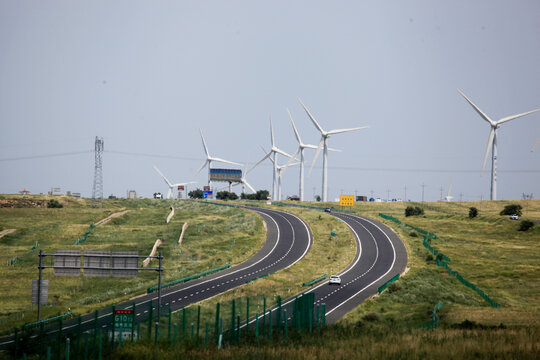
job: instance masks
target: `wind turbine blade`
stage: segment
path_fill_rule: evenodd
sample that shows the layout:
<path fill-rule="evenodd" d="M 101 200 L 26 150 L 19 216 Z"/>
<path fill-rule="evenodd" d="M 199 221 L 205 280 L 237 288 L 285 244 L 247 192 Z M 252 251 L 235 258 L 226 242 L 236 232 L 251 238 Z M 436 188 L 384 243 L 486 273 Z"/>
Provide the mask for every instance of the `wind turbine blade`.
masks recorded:
<path fill-rule="evenodd" d="M 275 145 L 275 141 L 274 137 L 273 126 L 271 116 L 270 114 L 270 125 L 271 139 L 271 143 L 273 148 Z"/>
<path fill-rule="evenodd" d="M 311 173 L 317 158 L 323 146 L 324 141 L 324 137 L 322 137 L 319 146 L 318 146 L 312 162 L 310 169 L 308 173 L 308 177 L 310 177 Z"/>
<path fill-rule="evenodd" d="M 243 183 L 254 193 L 256 193 L 256 191 L 248 182 L 244 180 Z"/>
<path fill-rule="evenodd" d="M 177 183 L 172 185 L 172 187 L 184 186 L 187 185 L 197 183 L 194 181 L 188 181 L 190 182 Z"/>
<path fill-rule="evenodd" d="M 153 166 L 154 168 L 159 174 L 167 184 L 168 186 L 172 186 L 168 179 L 166 178 L 156 166 Z"/>
<path fill-rule="evenodd" d="M 308 144 L 304 144 L 303 146 L 304 148 L 317 149 L 318 147 L 314 145 Z M 330 148 L 329 149 L 330 151 Z"/>
<path fill-rule="evenodd" d="M 298 100 L 302 106 L 309 117 L 312 121 L 316 128 L 323 134 L 325 133 L 321 126 L 318 123 L 311 114 L 307 108 L 302 102 L 299 98 Z"/>
<path fill-rule="evenodd" d="M 458 91 L 469 103 L 481 117 L 485 119 L 490 125 L 494 126 L 495 124 L 495 122 L 493 121 L 484 113 L 470 100 L 458 89 Z"/>
<path fill-rule="evenodd" d="M 497 121 L 496 123 L 497 125 L 523 116 L 540 111 L 540 109 L 535 109 L 537 110 L 534 110 L 519 114 L 506 117 Z"/>
<path fill-rule="evenodd" d="M 206 144 L 205 140 L 203 136 L 202 130 L 200 128 L 199 131 L 200 129 L 200 133 L 204 149 L 207 156 L 208 157 L 210 157 L 209 151 Z"/>
<path fill-rule="evenodd" d="M 340 133 L 348 132 L 358 130 L 369 128 L 369 126 L 363 126 L 365 127 L 360 127 L 344 129 L 340 129 L 332 130 L 327 132 L 328 135 L 332 135 Z"/>
<path fill-rule="evenodd" d="M 235 165 L 237 165 L 241 166 L 241 164 L 227 160 L 219 158 L 213 157 L 212 156 L 211 160 L 214 161 L 230 164 Z"/>
<path fill-rule="evenodd" d="M 208 161 L 209 160 L 205 160 L 205 162 L 203 164 L 194 175 L 192 178 L 192 179 L 196 178 L 206 165 L 207 165 Z"/>
<path fill-rule="evenodd" d="M 261 163 L 269 157 L 273 153 L 271 152 L 268 153 L 252 167 L 248 172 L 248 173 L 250 172 Z"/>
<path fill-rule="evenodd" d="M 532 148 L 531 151 L 532 153 L 540 143 L 540 138 Z"/>
<path fill-rule="evenodd" d="M 294 122 L 291 114 L 288 108 L 286 109 L 290 118 L 293 128 L 294 132 L 299 144 L 302 144 L 300 136 Z"/>
<path fill-rule="evenodd" d="M 343 151 L 339 149 L 329 148 L 327 149 L 330 151 L 337 152 L 341 152 Z"/>
<path fill-rule="evenodd" d="M 278 148 L 275 148 L 272 150 L 280 154 L 290 158 L 293 156 L 289 154 Z"/>
<path fill-rule="evenodd" d="M 486 164 L 490 149 L 491 144 L 492 145 L 494 137 L 495 131 L 495 130 L 492 126 L 490 133 L 486 150 L 482 168 L 482 174 L 483 174 Z"/>
<path fill-rule="evenodd" d="M 285 165 L 285 167 L 291 166 L 289 165 L 295 160 L 299 153 L 301 149 L 300 146 L 297 150 L 291 157 Z"/>

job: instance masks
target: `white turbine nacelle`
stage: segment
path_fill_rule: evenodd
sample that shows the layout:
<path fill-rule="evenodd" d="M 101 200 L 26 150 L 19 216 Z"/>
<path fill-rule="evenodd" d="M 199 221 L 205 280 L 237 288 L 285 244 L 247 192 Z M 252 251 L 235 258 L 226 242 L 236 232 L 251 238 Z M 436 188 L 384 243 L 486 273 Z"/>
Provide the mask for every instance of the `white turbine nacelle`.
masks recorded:
<path fill-rule="evenodd" d="M 204 167 L 208 166 L 208 185 L 210 185 L 210 172 L 212 160 L 213 161 L 224 163 L 241 166 L 241 164 L 234 162 L 215 157 L 212 157 L 210 154 L 204 138 L 203 135 L 202 131 L 200 128 L 200 133 L 202 141 L 206 156 L 206 159 L 202 166 L 201 166 L 192 178 L 193 179 L 202 171 Z"/>
<path fill-rule="evenodd" d="M 322 186 L 322 201 L 325 202 L 327 201 L 327 169 L 328 143 L 328 139 L 331 135 L 358 130 L 364 129 L 370 127 L 368 126 L 360 127 L 344 129 L 338 129 L 326 131 L 322 128 L 311 114 L 305 105 L 304 105 L 299 98 L 299 101 L 302 106 L 314 125 L 321 134 L 321 140 L 318 147 L 315 155 L 311 165 L 310 174 L 321 149 L 323 149 L 323 163 Z"/>
<path fill-rule="evenodd" d="M 484 171 L 491 146 L 492 157 L 491 180 L 491 187 L 490 200 L 496 200 L 496 171 L 497 149 L 497 130 L 501 124 L 506 122 L 535 112 L 540 111 L 540 109 L 538 109 L 519 114 L 506 117 L 501 119 L 497 121 L 494 121 L 491 119 L 483 112 L 470 100 L 458 89 L 458 91 L 466 100 L 481 117 L 490 124 L 491 128 L 489 137 L 483 162 L 482 171 L 482 175 Z"/>
<path fill-rule="evenodd" d="M 169 188 L 167 196 L 167 198 L 168 200 L 171 196 L 174 188 L 180 186 L 186 186 L 186 185 L 195 183 L 194 181 L 186 182 L 182 183 L 172 184 L 161 172 L 156 166 L 153 166 L 156 171 L 162 178 L 168 186 Z"/>

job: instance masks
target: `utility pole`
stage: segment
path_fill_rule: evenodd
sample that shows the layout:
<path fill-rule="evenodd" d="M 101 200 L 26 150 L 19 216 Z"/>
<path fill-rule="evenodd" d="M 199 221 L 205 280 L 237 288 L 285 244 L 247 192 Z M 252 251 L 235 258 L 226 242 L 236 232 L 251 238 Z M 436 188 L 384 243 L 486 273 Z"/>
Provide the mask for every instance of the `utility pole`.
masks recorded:
<path fill-rule="evenodd" d="M 444 190 L 442 186 L 440 188 L 440 192 L 441 196 L 440 194 L 440 199 L 442 202 L 443 198 L 443 192 Z"/>
<path fill-rule="evenodd" d="M 95 142 L 95 167 L 93 187 L 92 200 L 92 207 L 103 207 L 103 185 L 102 162 L 102 155 L 104 148 L 104 142 L 103 138 L 98 138 L 96 135 Z"/>
<path fill-rule="evenodd" d="M 426 185 L 425 185 L 423 182 L 421 186 L 422 188 L 422 202 L 424 202 L 424 189 Z"/>

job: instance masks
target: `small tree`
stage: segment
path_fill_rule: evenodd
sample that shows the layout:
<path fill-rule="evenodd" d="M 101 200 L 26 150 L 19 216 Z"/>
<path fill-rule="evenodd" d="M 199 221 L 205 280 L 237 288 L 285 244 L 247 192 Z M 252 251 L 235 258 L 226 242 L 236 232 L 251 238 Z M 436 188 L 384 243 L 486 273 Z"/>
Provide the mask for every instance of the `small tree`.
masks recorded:
<path fill-rule="evenodd" d="M 509 204 L 511 205 L 506 205 L 504 208 L 500 213 L 501 217 L 503 215 L 510 215 L 515 214 L 519 216 L 523 215 L 522 214 L 521 209 L 522 211 L 522 206 L 518 204 Z"/>
<path fill-rule="evenodd" d="M 469 218 L 472 219 L 478 216 L 478 209 L 474 207 L 470 207 L 469 212 Z"/>
<path fill-rule="evenodd" d="M 421 208 L 417 206 L 407 206 L 407 207 L 405 210 L 405 215 L 406 217 L 411 216 L 415 216 L 422 215 L 424 214 L 424 210 Z"/>
<path fill-rule="evenodd" d="M 519 227 L 518 231 L 527 231 L 534 226 L 534 223 L 532 221 L 528 220 L 523 220 L 522 222 L 521 220 L 520 229 Z"/>
<path fill-rule="evenodd" d="M 316 201 L 319 202 L 321 201 L 321 196 L 320 195 L 316 195 L 315 198 Z"/>
<path fill-rule="evenodd" d="M 189 197 L 193 199 L 202 199 L 203 197 L 203 191 L 200 189 L 195 189 L 197 190 L 190 191 L 188 194 Z"/>

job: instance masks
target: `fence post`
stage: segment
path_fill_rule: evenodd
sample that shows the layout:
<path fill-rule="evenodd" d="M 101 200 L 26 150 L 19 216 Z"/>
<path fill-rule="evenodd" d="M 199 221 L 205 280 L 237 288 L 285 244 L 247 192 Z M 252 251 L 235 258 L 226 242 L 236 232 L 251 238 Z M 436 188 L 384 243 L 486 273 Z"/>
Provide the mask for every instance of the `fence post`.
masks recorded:
<path fill-rule="evenodd" d="M 249 295 L 246 300 L 246 330 L 248 334 L 249 332 L 249 308 L 250 302 Z"/>
<path fill-rule="evenodd" d="M 197 333 L 196 331 L 197 338 L 197 342 L 199 342 L 200 332 L 200 319 L 201 307 L 202 306 L 198 305 L 197 314 Z"/>
<path fill-rule="evenodd" d="M 151 339 L 152 324 L 153 312 L 152 300 L 150 300 L 149 303 L 149 307 L 148 311 L 149 315 L 148 324 L 148 328 L 147 333 L 148 341 L 152 340 Z"/>
<path fill-rule="evenodd" d="M 102 358 L 102 329 L 99 329 L 99 336 L 98 353 L 98 359 L 101 360 Z"/>
<path fill-rule="evenodd" d="M 258 340 L 259 330 L 259 315 L 260 314 L 256 313 L 255 318 L 255 336 L 256 340 Z"/>
<path fill-rule="evenodd" d="M 210 323 L 206 322 L 205 327 L 205 349 L 209 348 L 208 347 L 209 333 L 209 324 Z"/>
<path fill-rule="evenodd" d="M 237 318 L 237 325 L 236 323 L 237 327 L 236 331 L 237 333 L 237 343 L 240 344 L 241 333 L 240 332 L 240 315 L 238 315 Z"/>
<path fill-rule="evenodd" d="M 168 317 L 168 338 L 169 344 L 171 341 L 171 327 L 172 321 L 171 316 L 172 318 L 172 312 L 170 307 L 169 306 Z"/>
<path fill-rule="evenodd" d="M 88 358 L 88 348 L 89 350 L 88 344 L 89 340 L 89 336 L 88 332 L 85 332 L 85 337 L 84 354 L 84 360 L 87 360 Z"/>
<path fill-rule="evenodd" d="M 137 317 L 136 310 L 136 304 L 134 301 L 132 304 L 133 316 L 133 320 L 131 330 L 131 340 L 133 343 L 134 339 L 134 332 L 136 317 Z"/>
<path fill-rule="evenodd" d="M 216 343 L 217 343 L 219 336 L 219 328 L 220 310 L 220 304 L 219 301 L 216 305 L 216 313 L 215 324 L 215 328 L 214 335 L 216 339 Z"/>
<path fill-rule="evenodd" d="M 185 340 L 186 337 L 186 311 L 185 306 L 182 310 L 182 335 Z"/>
<path fill-rule="evenodd" d="M 287 326 L 288 324 L 287 313 L 286 309 L 283 309 L 284 319 L 284 338 L 287 339 Z"/>
<path fill-rule="evenodd" d="M 325 327 L 326 319 L 326 307 L 324 303 L 323 302 L 322 307 L 321 322 L 322 327 Z"/>
<path fill-rule="evenodd" d="M 154 345 L 158 345 L 157 344 L 159 333 L 159 324 L 157 321 L 155 324 L 155 330 L 154 341 Z"/>
<path fill-rule="evenodd" d="M 232 344 L 232 340 L 233 341 L 235 333 L 235 315 L 236 311 L 235 304 L 235 299 L 232 300 L 231 319 L 231 332 L 230 339 Z"/>
<path fill-rule="evenodd" d="M 40 322 L 40 328 L 39 339 L 40 343 L 39 358 L 40 360 L 42 359 L 44 342 L 44 323 L 42 322 Z"/>
<path fill-rule="evenodd" d="M 320 329 L 320 324 L 319 320 L 320 316 L 320 308 L 318 304 L 316 307 L 316 325 L 317 329 Z"/>
<path fill-rule="evenodd" d="M 270 309 L 269 312 L 269 339 L 272 340 L 272 313 Z"/>
<path fill-rule="evenodd" d="M 52 347 L 48 346 L 46 352 L 46 358 L 47 360 L 51 360 L 51 348 Z"/>
<path fill-rule="evenodd" d="M 67 338 L 66 341 L 66 355 L 65 359 L 68 360 L 69 360 L 69 338 Z"/>
<path fill-rule="evenodd" d="M 281 323 L 281 319 L 282 305 L 282 301 L 281 296 L 278 296 L 277 299 L 278 310 L 277 315 L 276 324 L 278 325 L 278 329 Z"/>

